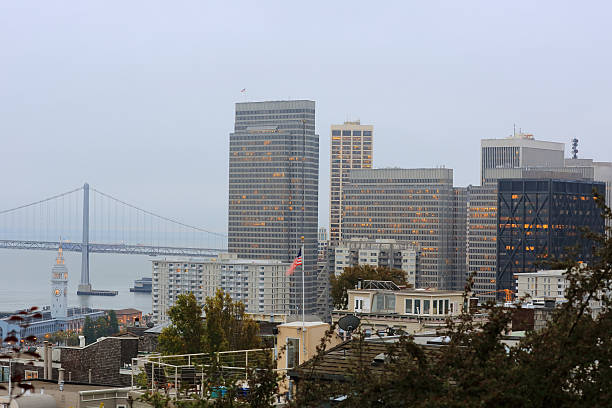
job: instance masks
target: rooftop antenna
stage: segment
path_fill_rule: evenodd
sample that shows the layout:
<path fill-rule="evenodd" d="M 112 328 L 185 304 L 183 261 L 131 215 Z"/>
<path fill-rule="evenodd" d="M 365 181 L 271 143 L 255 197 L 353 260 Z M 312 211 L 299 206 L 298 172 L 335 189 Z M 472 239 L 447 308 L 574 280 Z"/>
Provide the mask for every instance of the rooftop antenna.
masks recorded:
<path fill-rule="evenodd" d="M 571 142 L 572 148 L 572 159 L 577 159 L 578 157 L 577 155 L 579 150 L 577 148 L 579 140 L 577 138 L 573 138 Z"/>

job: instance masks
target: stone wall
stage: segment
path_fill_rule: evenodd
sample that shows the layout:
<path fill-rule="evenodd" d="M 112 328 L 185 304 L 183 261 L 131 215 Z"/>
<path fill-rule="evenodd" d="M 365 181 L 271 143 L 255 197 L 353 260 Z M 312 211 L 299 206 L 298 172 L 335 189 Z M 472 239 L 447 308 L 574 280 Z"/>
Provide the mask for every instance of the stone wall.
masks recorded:
<path fill-rule="evenodd" d="M 61 365 L 65 372 L 65 377 L 67 380 L 70 372 L 72 382 L 89 383 L 89 370 L 91 370 L 91 383 L 98 384 L 121 386 L 130 385 L 130 376 L 121 375 L 120 370 L 125 363 L 130 363 L 132 358 L 137 356 L 138 350 L 138 338 L 124 338 L 108 337 L 91 344 L 83 348 L 75 347 L 65 347 L 61 349 Z"/>

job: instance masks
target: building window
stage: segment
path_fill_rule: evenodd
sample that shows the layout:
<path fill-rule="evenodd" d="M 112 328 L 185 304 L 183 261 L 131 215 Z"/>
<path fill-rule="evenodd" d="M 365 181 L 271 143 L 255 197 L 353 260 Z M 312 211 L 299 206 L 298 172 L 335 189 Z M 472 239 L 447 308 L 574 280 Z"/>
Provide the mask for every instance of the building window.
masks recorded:
<path fill-rule="evenodd" d="M 444 301 L 444 314 L 448 314 L 449 312 L 449 300 L 447 299 L 445 300 Z"/>
<path fill-rule="evenodd" d="M 438 300 L 433 300 L 433 309 L 432 313 L 435 315 L 439 314 L 438 313 Z"/>
<path fill-rule="evenodd" d="M 355 311 L 361 311 L 363 308 L 363 300 L 361 299 L 355 299 Z"/>
<path fill-rule="evenodd" d="M 421 314 L 422 310 L 421 309 L 421 300 L 419 299 L 415 299 L 414 302 L 414 313 L 417 314 Z"/>
<path fill-rule="evenodd" d="M 293 338 L 287 338 L 287 369 L 292 368 L 299 365 L 299 339 Z"/>
<path fill-rule="evenodd" d="M 38 379 L 38 371 L 30 370 L 25 370 L 25 379 L 27 380 Z"/>
<path fill-rule="evenodd" d="M 424 300 L 423 303 L 423 314 L 430 314 L 430 300 Z"/>
<path fill-rule="evenodd" d="M 374 305 L 375 309 L 374 312 L 382 312 L 391 313 L 395 312 L 395 294 L 376 294 L 374 297 Z"/>
<path fill-rule="evenodd" d="M 413 304 L 413 300 L 411 299 L 405 299 L 405 313 L 409 314 L 413 313 L 413 309 L 412 308 Z"/>

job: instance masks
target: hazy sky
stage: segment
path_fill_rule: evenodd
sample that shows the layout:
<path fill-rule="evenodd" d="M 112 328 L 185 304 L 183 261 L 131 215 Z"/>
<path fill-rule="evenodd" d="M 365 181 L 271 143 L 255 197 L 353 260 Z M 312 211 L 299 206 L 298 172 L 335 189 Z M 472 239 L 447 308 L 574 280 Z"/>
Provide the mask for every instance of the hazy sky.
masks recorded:
<path fill-rule="evenodd" d="M 234 103 L 246 100 L 311 99 L 317 101 L 317 130 L 320 136 L 320 223 L 328 224 L 329 125 L 353 118 L 375 126 L 374 167 L 433 167 L 442 164 L 455 170 L 455 185 L 477 184 L 479 175 L 479 139 L 509 136 L 515 123 L 540 139 L 567 142 L 574 136 L 580 139 L 580 156 L 612 161 L 612 7 L 609 2 L 543 1 L 296 2 L 286 1 L 0 1 L 0 210 L 74 188 L 87 181 L 98 189 L 144 208 L 222 233 L 227 229 L 228 134 L 233 129 Z M 247 88 L 246 99 L 239 91 Z"/>

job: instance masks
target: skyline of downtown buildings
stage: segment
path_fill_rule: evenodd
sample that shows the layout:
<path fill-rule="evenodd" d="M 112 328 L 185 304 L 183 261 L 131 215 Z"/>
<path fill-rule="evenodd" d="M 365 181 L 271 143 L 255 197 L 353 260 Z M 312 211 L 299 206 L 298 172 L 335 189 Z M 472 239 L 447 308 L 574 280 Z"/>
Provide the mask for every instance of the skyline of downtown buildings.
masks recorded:
<path fill-rule="evenodd" d="M 330 303 L 321 297 L 329 294 L 329 285 L 323 285 L 334 271 L 334 247 L 346 239 L 393 240 L 415 247 L 416 287 L 462 290 L 469 273 L 475 274 L 474 293 L 483 300 L 494 298 L 498 288 L 498 181 L 516 178 L 541 177 L 593 180 L 593 164 L 588 161 L 565 163 L 563 144 L 539 141 L 521 133 L 498 139 L 483 139 L 481 143 L 481 186 L 454 187 L 452 169 L 442 167 L 414 169 L 406 168 L 373 168 L 373 126 L 354 121 L 330 126 L 330 213 L 329 249 L 326 256 L 317 263 L 319 251 L 318 233 L 319 137 L 315 132 L 316 114 L 314 100 L 236 102 L 234 130 L 229 136 L 228 251 L 243 260 L 269 260 L 291 265 L 304 239 L 304 297 L 306 315 L 328 316 L 323 308 Z M 267 293 L 255 302 L 250 297 L 261 295 L 257 290 L 249 290 L 247 297 L 244 286 L 240 301 L 248 301 L 256 311 L 281 311 L 285 297 Z M 289 314 L 301 314 L 302 294 L 302 275 L 300 267 L 287 279 L 289 286 Z M 381 254 L 380 265 L 389 254 Z M 281 290 L 287 286 L 272 283 Z M 253 277 L 251 286 L 259 282 Z"/>
<path fill-rule="evenodd" d="M 496 184 L 499 179 L 526 177 L 530 171 L 549 169 L 551 178 L 563 173 L 574 174 L 579 171 L 568 167 L 564 161 L 564 144 L 537 140 L 532 135 L 517 133 L 505 138 L 481 140 L 481 186 L 454 187 L 452 169 L 373 169 L 373 126 L 347 120 L 344 124 L 330 126 L 329 231 L 330 250 L 343 238 L 394 239 L 420 246 L 417 286 L 461 290 L 469 273 L 475 273 L 475 293 L 492 292 L 497 289 L 497 195 Z M 306 246 L 305 265 L 316 264 L 317 201 L 318 171 L 318 137 L 314 132 L 314 101 L 276 101 L 236 103 L 235 131 L 230 136 L 230 190 L 229 249 L 243 257 L 274 259 L 291 262 L 299 247 L 300 227 L 310 233 L 311 244 Z M 307 312 L 315 312 L 316 272 L 307 269 Z M 307 153 L 306 163 L 313 168 L 302 176 L 299 156 L 303 154 L 304 137 L 311 138 L 316 149 Z M 306 224 L 302 226 L 299 212 L 294 207 L 301 207 L 300 182 L 307 188 Z M 444 177 L 400 177 L 399 173 L 444 173 Z M 289 109 L 304 103 L 308 105 L 310 122 L 300 122 L 307 112 Z M 398 173 L 397 177 L 379 177 L 390 173 Z M 299 298 L 298 289 L 294 288 L 291 292 Z M 399 186 L 402 194 L 393 190 Z"/>

